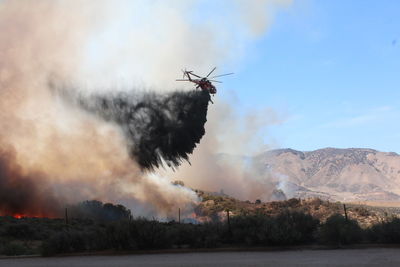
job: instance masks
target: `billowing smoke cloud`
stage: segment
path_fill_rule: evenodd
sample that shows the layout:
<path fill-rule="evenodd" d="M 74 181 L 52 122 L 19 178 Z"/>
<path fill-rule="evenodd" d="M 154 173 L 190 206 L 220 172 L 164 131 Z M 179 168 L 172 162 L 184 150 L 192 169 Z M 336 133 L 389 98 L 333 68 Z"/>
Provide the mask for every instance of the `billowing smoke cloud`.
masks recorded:
<path fill-rule="evenodd" d="M 164 94 L 135 92 L 137 94 L 132 94 L 121 93 L 111 96 L 99 96 L 88 99 L 81 98 L 80 103 L 85 109 L 98 115 L 107 121 L 113 122 L 122 128 L 125 135 L 128 139 L 129 151 L 130 156 L 137 162 L 142 169 L 152 170 L 161 166 L 163 162 L 172 167 L 178 167 L 183 160 L 188 161 L 189 154 L 192 154 L 194 149 L 205 133 L 204 126 L 207 120 L 207 111 L 210 100 L 210 94 L 205 91 L 193 91 L 179 92 L 180 91 Z"/>
<path fill-rule="evenodd" d="M 49 216 L 57 216 L 60 214 L 62 199 L 58 197 L 56 197 L 50 188 L 40 186 L 45 175 L 38 173 L 25 173 L 16 161 L 16 156 L 15 151 L 11 148 L 3 147 L 0 148 L 0 211 L 6 214 L 15 214 L 31 216 L 40 216 L 44 215 Z"/>
<path fill-rule="evenodd" d="M 115 91 L 127 91 L 123 88 L 140 88 L 144 85 L 156 88 L 156 99 L 163 101 L 175 94 L 158 94 L 172 91 L 176 86 L 174 79 L 180 76 L 180 68 L 185 67 L 204 73 L 212 66 L 235 62 L 243 52 L 248 40 L 245 33 L 253 30 L 259 23 L 253 24 L 252 20 L 262 21 L 269 16 L 269 12 L 258 12 L 259 18 L 247 16 L 244 21 L 242 9 L 236 7 L 247 5 L 248 1 L 237 1 L 232 9 L 229 0 L 220 9 L 227 13 L 222 16 L 215 6 L 215 1 L 106 1 L 61 0 L 17 1 L 6 0 L 0 2 L 0 28 L 3 38 L 0 44 L 0 143 L 2 173 L 0 193 L 16 190 L 14 199 L 10 194 L 2 194 L 0 214 L 18 213 L 51 215 L 65 202 L 73 202 L 91 199 L 125 204 L 132 210 L 134 215 L 148 215 L 161 214 L 166 217 L 178 207 L 186 207 L 188 213 L 192 204 L 199 200 L 188 189 L 171 185 L 167 179 L 156 175 L 144 174 L 140 169 L 158 167 L 162 159 L 174 166 L 184 160 L 204 133 L 194 125 L 195 133 L 179 128 L 178 132 L 186 133 L 182 138 L 194 138 L 171 153 L 170 139 L 166 138 L 154 147 L 157 153 L 147 153 L 148 146 L 141 148 L 139 144 L 151 144 L 144 133 L 125 120 L 131 113 L 122 109 L 115 114 L 112 108 L 99 108 L 101 96 L 106 96 L 109 107 L 113 106 L 121 96 Z M 78 99 L 80 95 L 98 95 L 89 101 L 85 109 L 72 105 L 49 87 L 49 79 L 54 77 L 60 84 L 69 83 L 78 84 L 79 92 L 72 92 Z M 204 124 L 208 100 L 198 92 L 184 96 L 197 99 L 194 106 L 180 106 L 185 110 L 201 106 L 199 110 L 188 115 L 187 121 L 193 120 L 189 116 L 202 116 L 194 119 Z M 172 115 L 163 111 L 161 115 L 169 123 L 171 116 L 181 116 L 175 110 Z M 127 97 L 127 105 L 136 105 L 137 101 Z M 260 1 L 260 8 L 271 8 L 264 1 Z M 156 132 L 155 128 L 145 127 L 144 131 Z M 229 30 L 232 21 L 235 26 L 234 31 Z M 207 145 L 211 154 L 216 151 Z M 227 165 L 222 173 L 232 167 Z"/>
<path fill-rule="evenodd" d="M 249 200 L 253 201 L 257 199 L 268 201 L 271 197 L 277 183 L 276 176 L 270 174 L 263 163 L 258 161 L 254 156 L 270 148 L 265 144 L 264 137 L 268 135 L 268 126 L 279 124 L 281 120 L 279 115 L 271 109 L 253 110 L 246 115 L 241 115 L 229 104 L 220 102 L 210 107 L 210 113 L 206 128 L 207 133 L 202 140 L 201 145 L 191 157 L 192 165 L 184 164 L 174 173 L 170 172 L 165 175 L 172 177 L 177 177 L 185 182 L 195 188 L 203 188 L 215 192 L 222 190 L 227 194 L 243 200 Z"/>

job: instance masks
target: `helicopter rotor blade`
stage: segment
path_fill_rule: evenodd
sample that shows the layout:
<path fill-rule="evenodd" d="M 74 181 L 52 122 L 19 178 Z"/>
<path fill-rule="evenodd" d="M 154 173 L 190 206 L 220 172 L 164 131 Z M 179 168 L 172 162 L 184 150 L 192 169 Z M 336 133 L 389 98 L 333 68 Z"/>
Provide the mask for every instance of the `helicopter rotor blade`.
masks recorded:
<path fill-rule="evenodd" d="M 228 74 L 215 75 L 217 76 L 210 77 L 210 79 L 211 79 L 224 76 L 231 75 L 235 73 L 226 73 Z"/>
<path fill-rule="evenodd" d="M 190 74 L 196 77 L 201 78 L 202 78 L 202 77 L 191 72 L 190 73 Z"/>
<path fill-rule="evenodd" d="M 208 76 L 212 74 L 211 73 L 215 71 L 216 67 L 214 67 L 208 74 L 206 77 L 206 78 L 210 77 Z"/>
<path fill-rule="evenodd" d="M 221 81 L 213 80 L 208 80 L 212 82 L 223 83 Z"/>

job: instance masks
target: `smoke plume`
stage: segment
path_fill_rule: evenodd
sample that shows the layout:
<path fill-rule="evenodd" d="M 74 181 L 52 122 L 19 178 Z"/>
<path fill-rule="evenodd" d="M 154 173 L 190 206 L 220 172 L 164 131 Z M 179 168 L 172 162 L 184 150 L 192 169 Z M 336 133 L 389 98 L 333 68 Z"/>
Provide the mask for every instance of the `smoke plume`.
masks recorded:
<path fill-rule="evenodd" d="M 100 0 L 96 1 L 74 0 L 31 0 L 21 1 L 5 0 L 0 2 L 0 30 L 3 37 L 0 43 L 0 188 L 0 215 L 17 213 L 54 216 L 64 204 L 91 199 L 124 204 L 136 215 L 169 217 L 180 207 L 183 214 L 191 212 L 192 205 L 198 201 L 197 195 L 187 188 L 173 186 L 167 178 L 157 174 L 143 173 L 143 169 L 156 171 L 162 162 L 175 166 L 188 159 L 188 155 L 193 152 L 192 163 L 196 160 L 196 153 L 204 146 L 212 154 L 216 151 L 202 139 L 209 97 L 200 92 L 191 92 L 193 85 L 185 85 L 189 93 L 170 92 L 176 87 L 175 79 L 181 75 L 180 68 L 186 67 L 205 74 L 212 66 L 226 66 L 239 61 L 249 40 L 247 32 L 258 32 L 265 28 L 270 12 L 257 12 L 257 16 L 244 16 L 242 7 L 247 5 L 248 1 L 225 2 L 222 7 L 216 8 L 215 1 L 156 1 Z M 78 84 L 78 92 L 68 92 L 80 105 L 73 105 L 61 94 L 56 94 L 48 82 L 55 77 L 59 84 Z M 126 93 L 125 88 L 137 88 L 154 87 L 154 93 Z M 260 10 L 268 9 L 281 0 L 260 1 Z M 202 185 L 206 191 L 219 176 L 210 177 Z M 185 166 L 187 177 L 199 171 L 206 173 L 204 168 L 189 169 Z M 221 173 L 233 171 L 232 165 L 226 165 Z M 203 166 L 214 166 L 212 161 L 205 161 L 206 153 Z M 252 1 L 251 10 L 257 6 L 258 1 Z M 205 126 L 211 134 L 213 125 Z M 143 111 L 132 112 L 135 108 Z"/>
<path fill-rule="evenodd" d="M 16 161 L 16 152 L 11 148 L 0 147 L 0 212 L 7 214 L 17 214 L 31 216 L 40 216 L 44 215 L 49 216 L 56 216 L 60 214 L 61 204 L 63 200 L 55 196 L 50 188 L 40 186 L 46 176 L 38 172 L 36 173 L 25 173 Z"/>

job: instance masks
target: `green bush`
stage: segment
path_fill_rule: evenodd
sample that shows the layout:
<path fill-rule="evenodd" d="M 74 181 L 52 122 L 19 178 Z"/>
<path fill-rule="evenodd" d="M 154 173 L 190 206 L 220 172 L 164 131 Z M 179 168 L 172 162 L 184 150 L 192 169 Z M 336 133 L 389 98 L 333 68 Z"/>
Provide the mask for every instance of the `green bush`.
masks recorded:
<path fill-rule="evenodd" d="M 86 242 L 87 238 L 85 238 L 85 234 L 81 232 L 73 231 L 69 231 L 67 232 L 63 232 L 57 233 L 52 236 L 47 240 L 42 243 L 41 250 L 41 254 L 44 256 L 50 256 L 55 254 L 62 253 L 81 252 L 86 250 Z"/>
<path fill-rule="evenodd" d="M 153 220 L 148 220 L 144 218 L 140 218 L 133 220 L 128 220 L 110 224 L 109 225 L 106 230 L 107 240 L 111 243 L 112 248 L 125 250 L 138 249 L 154 249 L 167 248 L 172 246 L 172 240 L 170 237 L 170 232 L 166 224 Z"/>
<path fill-rule="evenodd" d="M 393 218 L 392 220 L 378 224 L 372 226 L 368 231 L 368 237 L 371 242 L 376 243 L 400 243 L 400 219 L 398 218 Z"/>
<path fill-rule="evenodd" d="M 320 227 L 319 236 L 319 241 L 324 244 L 337 245 L 358 243 L 362 241 L 363 232 L 356 220 L 346 220 L 342 215 L 336 214 L 328 218 L 326 222 Z"/>
<path fill-rule="evenodd" d="M 109 247 L 118 250 L 130 250 L 137 249 L 137 244 L 130 232 L 130 226 L 129 222 L 123 221 L 121 222 L 117 222 L 107 225 L 105 232 L 106 236 L 106 239 L 109 245 Z"/>
<path fill-rule="evenodd" d="M 314 239 L 314 234 L 319 224 L 318 220 L 309 215 L 301 213 L 289 211 L 275 217 L 263 215 L 245 216 L 237 216 L 232 218 L 231 221 L 232 241 L 235 243 L 250 245 L 291 245 L 310 242 Z"/>
<path fill-rule="evenodd" d="M 171 247 L 171 239 L 167 227 L 167 225 L 154 220 L 149 220 L 142 218 L 138 218 L 140 219 L 133 220 L 129 222 L 129 234 L 132 239 L 136 241 L 138 249 L 156 249 L 167 248 Z"/>
<path fill-rule="evenodd" d="M 14 242 L 10 242 L 3 247 L 1 252 L 0 254 L 11 256 L 23 255 L 27 253 L 27 249 L 22 245 L 18 243 Z"/>
<path fill-rule="evenodd" d="M 314 232 L 316 231 L 319 224 L 319 220 L 315 219 L 310 215 L 298 212 L 289 212 L 289 211 L 276 216 L 270 236 L 270 241 L 272 244 L 287 245 L 292 245 L 312 242 L 314 239 Z"/>
<path fill-rule="evenodd" d="M 13 237 L 13 238 L 26 240 L 30 239 L 34 239 L 35 234 L 33 228 L 32 230 L 32 226 L 26 223 L 18 223 L 16 224 L 12 224 L 8 225 L 5 229 L 5 233 L 4 234 L 9 237 Z"/>
<path fill-rule="evenodd" d="M 194 246 L 197 247 L 208 248 L 212 248 L 216 247 L 220 245 L 222 241 L 222 236 L 226 227 L 219 222 L 215 222 L 211 223 L 208 223 L 200 224 L 197 231 L 195 236 L 196 238 Z"/>
<path fill-rule="evenodd" d="M 273 223 L 272 218 L 268 216 L 260 215 L 253 216 L 236 216 L 231 218 L 231 233 L 227 232 L 225 239 L 227 243 L 231 242 L 244 245 L 259 245 L 268 243 L 268 235 Z"/>
<path fill-rule="evenodd" d="M 167 224 L 167 230 L 169 234 L 168 234 L 171 238 L 171 243 L 173 246 L 180 247 L 197 247 L 199 242 L 200 230 L 201 226 L 199 225 L 188 224 L 182 223 L 170 222 L 172 223 Z"/>

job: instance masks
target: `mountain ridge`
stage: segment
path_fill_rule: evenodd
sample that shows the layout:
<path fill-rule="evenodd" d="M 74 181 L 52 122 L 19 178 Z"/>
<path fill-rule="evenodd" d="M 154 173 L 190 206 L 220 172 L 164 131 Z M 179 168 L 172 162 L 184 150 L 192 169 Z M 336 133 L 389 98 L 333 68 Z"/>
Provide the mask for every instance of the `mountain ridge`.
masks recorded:
<path fill-rule="evenodd" d="M 300 151 L 289 148 L 279 149 L 267 151 L 263 153 L 255 158 L 261 165 L 265 171 L 270 173 L 273 177 L 277 177 L 278 183 L 278 189 L 282 190 L 287 197 L 298 197 L 302 198 L 318 196 L 327 199 L 345 201 L 400 201 L 400 155 L 394 152 L 382 152 L 374 149 L 366 148 L 335 148 L 330 147 L 309 151 Z"/>

